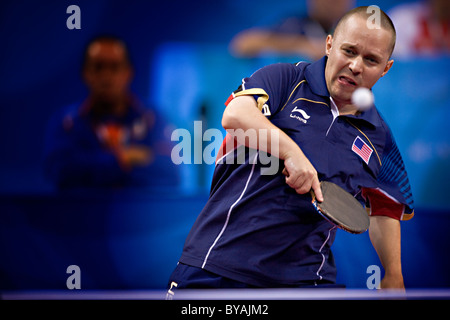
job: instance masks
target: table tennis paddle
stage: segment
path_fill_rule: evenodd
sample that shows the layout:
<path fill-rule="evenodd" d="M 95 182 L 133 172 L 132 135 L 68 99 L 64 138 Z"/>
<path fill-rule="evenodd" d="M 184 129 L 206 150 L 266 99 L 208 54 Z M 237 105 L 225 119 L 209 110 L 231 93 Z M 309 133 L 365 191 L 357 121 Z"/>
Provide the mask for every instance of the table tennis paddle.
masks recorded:
<path fill-rule="evenodd" d="M 327 181 L 322 181 L 320 184 L 324 201 L 322 202 L 317 201 L 313 192 L 311 189 L 312 203 L 316 210 L 327 220 L 345 231 L 355 234 L 359 234 L 364 232 L 369 228 L 370 220 L 366 211 L 356 198 L 337 185 Z"/>

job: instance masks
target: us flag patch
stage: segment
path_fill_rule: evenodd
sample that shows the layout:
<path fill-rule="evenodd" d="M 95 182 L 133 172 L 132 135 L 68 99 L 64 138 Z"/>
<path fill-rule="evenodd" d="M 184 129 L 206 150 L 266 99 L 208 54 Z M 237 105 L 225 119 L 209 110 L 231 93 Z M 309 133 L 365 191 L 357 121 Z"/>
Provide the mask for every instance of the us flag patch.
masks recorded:
<path fill-rule="evenodd" d="M 368 146 L 359 136 L 357 136 L 353 143 L 352 147 L 352 151 L 353 151 L 364 160 L 365 163 L 368 164 L 371 156 L 373 152 L 373 149 Z"/>

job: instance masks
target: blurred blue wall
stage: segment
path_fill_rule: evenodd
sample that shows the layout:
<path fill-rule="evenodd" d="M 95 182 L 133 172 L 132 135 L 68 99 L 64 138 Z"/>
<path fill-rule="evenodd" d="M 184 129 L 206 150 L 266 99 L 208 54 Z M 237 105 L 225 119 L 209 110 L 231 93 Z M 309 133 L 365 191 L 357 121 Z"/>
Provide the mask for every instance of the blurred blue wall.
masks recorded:
<path fill-rule="evenodd" d="M 136 73 L 132 88 L 141 99 L 159 109 L 178 127 L 191 129 L 194 120 L 204 119 L 206 128 L 219 128 L 224 101 L 239 84 L 241 79 L 265 64 L 281 61 L 294 62 L 300 58 L 267 57 L 258 59 L 238 59 L 230 56 L 227 50 L 228 41 L 240 30 L 257 25 L 269 25 L 294 12 L 305 12 L 305 2 L 292 0 L 275 3 L 268 0 L 248 0 L 188 1 L 175 0 L 167 2 L 145 1 L 1 1 L 0 6 L 0 216 L 0 289 L 65 289 L 65 267 L 77 263 L 83 271 L 83 288 L 104 289 L 162 288 L 177 261 L 186 235 L 206 200 L 213 167 L 206 165 L 182 165 L 183 181 L 179 189 L 127 191 L 121 193 L 96 193 L 60 194 L 43 178 L 41 159 L 46 122 L 54 112 L 64 106 L 84 98 L 87 92 L 80 79 L 81 55 L 87 40 L 100 33 L 114 33 L 124 38 L 129 45 Z M 406 284 L 415 287 L 450 287 L 449 271 L 450 263 L 446 255 L 449 249 L 450 206 L 448 202 L 450 170 L 450 132 L 447 123 L 450 118 L 450 64 L 448 59 L 396 61 L 392 70 L 374 88 L 377 105 L 393 130 L 406 164 L 416 201 L 416 218 L 403 224 L 403 261 Z M 380 264 L 366 234 L 355 236 L 340 232 L 335 243 L 335 253 L 339 271 L 338 281 L 352 287 L 365 287 L 366 271 L 369 264 Z M 66 7 L 76 3 L 81 9 L 81 30 L 67 30 L 66 25 Z M 357 5 L 378 4 L 384 11 L 404 1 L 357 1 Z"/>

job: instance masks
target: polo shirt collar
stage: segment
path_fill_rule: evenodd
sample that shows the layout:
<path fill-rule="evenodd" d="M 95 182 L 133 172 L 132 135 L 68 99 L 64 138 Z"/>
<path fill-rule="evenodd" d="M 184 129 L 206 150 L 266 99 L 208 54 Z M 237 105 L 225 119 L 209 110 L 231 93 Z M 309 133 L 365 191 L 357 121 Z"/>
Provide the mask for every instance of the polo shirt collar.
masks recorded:
<path fill-rule="evenodd" d="M 325 75 L 325 68 L 327 61 L 327 55 L 317 61 L 312 63 L 306 67 L 305 77 L 310 87 L 312 92 L 317 95 L 325 97 L 330 98 L 330 95 L 326 84 Z M 362 120 L 367 122 L 376 127 L 382 125 L 380 117 L 376 108 L 373 107 L 357 115 L 349 115 L 345 116 L 356 120 Z"/>
<path fill-rule="evenodd" d="M 325 79 L 325 68 L 327 60 L 327 56 L 324 57 L 315 62 L 312 63 L 306 67 L 305 77 L 313 93 L 317 95 L 322 96 L 329 97 L 330 95 L 328 91 Z"/>

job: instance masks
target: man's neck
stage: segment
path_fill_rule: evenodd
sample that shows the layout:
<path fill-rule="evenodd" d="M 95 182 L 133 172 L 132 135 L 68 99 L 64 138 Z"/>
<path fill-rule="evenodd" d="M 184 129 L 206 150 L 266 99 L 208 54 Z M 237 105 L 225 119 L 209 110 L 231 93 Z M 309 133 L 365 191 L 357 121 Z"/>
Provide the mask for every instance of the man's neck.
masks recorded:
<path fill-rule="evenodd" d="M 339 115 L 356 115 L 360 113 L 360 112 L 356 106 L 351 103 L 347 102 L 336 101 L 335 99 L 331 98 L 330 99 L 332 100 L 336 107 L 339 112 Z"/>

